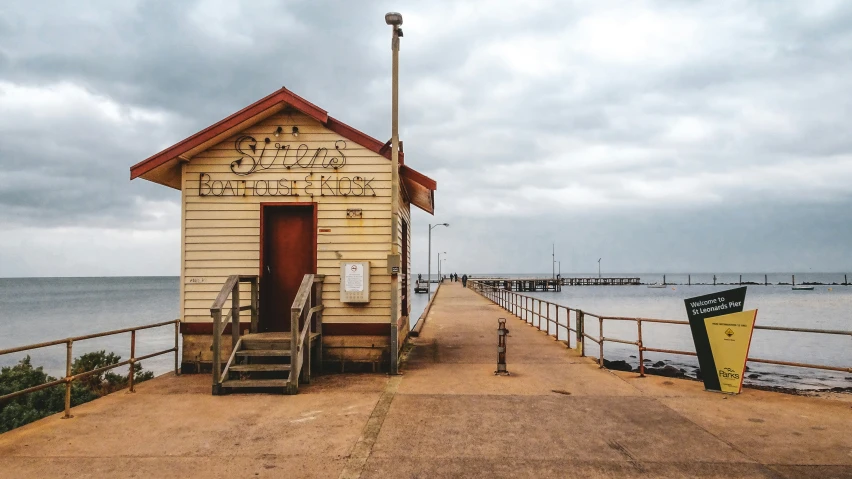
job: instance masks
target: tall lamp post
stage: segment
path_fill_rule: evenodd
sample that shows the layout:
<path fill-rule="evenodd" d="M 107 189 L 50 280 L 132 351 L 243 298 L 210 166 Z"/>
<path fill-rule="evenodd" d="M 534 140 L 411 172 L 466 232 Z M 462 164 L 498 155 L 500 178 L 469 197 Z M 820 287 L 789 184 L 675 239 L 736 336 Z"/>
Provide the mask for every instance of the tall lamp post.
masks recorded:
<path fill-rule="evenodd" d="M 598 262 L 599 275 L 599 279 L 601 276 L 601 270 L 600 263 L 602 258 L 599 258 L 597 262 Z"/>
<path fill-rule="evenodd" d="M 403 35 L 401 28 L 403 21 L 401 13 L 391 12 L 385 15 L 385 22 L 392 27 L 392 142 L 391 163 L 392 161 L 391 210 L 391 257 L 399 258 L 398 231 L 399 201 L 399 149 L 398 114 L 398 82 L 399 40 Z M 398 374 L 398 337 L 399 303 L 399 279 L 397 274 L 391 274 L 391 318 L 390 341 L 391 350 L 390 361 L 390 374 Z"/>
<path fill-rule="evenodd" d="M 449 227 L 449 223 L 443 223 L 434 225 L 429 224 L 428 257 L 428 263 L 427 282 L 427 299 L 431 298 L 431 233 L 434 228 L 441 226 Z"/>
<path fill-rule="evenodd" d="M 441 261 L 441 254 L 446 254 L 446 252 L 439 252 L 438 255 L 438 270 L 439 282 L 443 281 L 442 280 L 442 276 L 441 269 L 442 266 Z"/>
<path fill-rule="evenodd" d="M 552 254 L 552 278 L 554 278 L 555 280 L 556 275 L 555 268 L 556 264 L 555 255 L 555 243 L 553 243 Z"/>

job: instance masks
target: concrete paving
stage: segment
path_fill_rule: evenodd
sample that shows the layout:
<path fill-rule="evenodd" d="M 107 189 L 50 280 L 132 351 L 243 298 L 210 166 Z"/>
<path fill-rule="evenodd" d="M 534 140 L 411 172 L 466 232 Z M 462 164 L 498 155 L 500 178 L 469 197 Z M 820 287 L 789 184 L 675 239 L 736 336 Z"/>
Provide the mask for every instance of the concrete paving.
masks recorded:
<path fill-rule="evenodd" d="M 852 403 L 847 394 L 815 399 L 747 389 L 736 397 L 705 392 L 698 382 L 607 371 L 458 284 L 444 284 L 405 364 L 403 375 L 393 378 L 380 375 L 322 375 L 295 396 L 240 394 L 211 397 L 209 375 L 164 376 L 140 385 L 136 394 L 120 392 L 73 409 L 74 419 L 62 420 L 56 415 L 0 436 L 0 477 L 346 477 L 704 477 L 709 478 L 852 477 Z M 511 376 L 496 376 L 496 318 L 509 317 L 508 366 Z"/>

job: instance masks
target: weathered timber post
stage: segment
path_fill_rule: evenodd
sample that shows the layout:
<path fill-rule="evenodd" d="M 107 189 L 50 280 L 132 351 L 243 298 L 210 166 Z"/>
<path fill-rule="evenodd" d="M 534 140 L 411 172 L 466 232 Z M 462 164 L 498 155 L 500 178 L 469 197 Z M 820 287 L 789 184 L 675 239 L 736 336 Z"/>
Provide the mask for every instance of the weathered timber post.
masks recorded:
<path fill-rule="evenodd" d="M 294 374 L 299 370 L 300 363 L 298 338 L 299 340 L 299 326 L 301 314 L 301 309 L 291 307 L 291 332 L 290 351 L 291 371 L 290 376 L 291 380 L 287 382 L 286 390 L 287 394 L 294 394 L 298 393 L 299 375 Z M 391 358 L 394 354 L 392 345 L 390 352 Z M 304 308 L 304 303 L 301 304 Z"/>
<path fill-rule="evenodd" d="M 497 353 L 498 351 L 497 369 L 494 374 L 497 375 L 509 375 L 506 364 L 506 341 L 509 331 L 506 327 L 506 318 L 498 318 L 498 333 L 497 331 L 498 338 Z"/>
<path fill-rule="evenodd" d="M 739 285 L 742 285 L 742 275 L 739 275 Z"/>
<path fill-rule="evenodd" d="M 767 286 L 768 284 L 768 275 L 765 274 L 765 280 L 764 285 Z"/>
<path fill-rule="evenodd" d="M 314 284 L 315 290 L 315 298 L 316 306 L 320 309 L 316 312 L 315 319 L 315 331 L 318 335 L 316 350 L 316 357 L 317 371 L 321 374 L 323 370 L 323 346 L 322 341 L 324 337 L 322 328 L 323 316 L 323 309 L 324 307 L 322 293 L 324 279 L 324 278 Z"/>
<path fill-rule="evenodd" d="M 131 334 L 130 356 L 128 381 L 129 385 L 129 393 L 135 393 L 134 384 L 134 375 L 135 353 L 135 347 L 136 331 L 132 329 Z"/>
<path fill-rule="evenodd" d="M 638 333 L 638 337 L 639 363 L 640 363 L 639 367 L 640 377 L 645 377 L 644 358 L 643 342 L 642 331 L 642 323 L 641 319 L 637 320 Z"/>
<path fill-rule="evenodd" d="M 179 348 L 180 320 L 176 320 L 174 326 L 174 364 L 175 376 L 180 375 L 179 352 Z"/>
<path fill-rule="evenodd" d="M 250 284 L 251 290 L 251 321 L 250 332 L 254 334 L 258 332 L 258 281 L 256 277 L 251 280 Z"/>
<path fill-rule="evenodd" d="M 691 286 L 691 275 L 688 275 L 688 285 Z"/>
<path fill-rule="evenodd" d="M 213 330 L 212 379 L 212 391 L 213 395 L 218 395 L 221 391 L 221 336 L 221 309 L 213 311 Z"/>
<path fill-rule="evenodd" d="M 71 374 L 72 370 L 71 370 L 73 354 L 72 355 L 73 341 L 68 340 L 66 344 L 66 381 L 65 388 L 66 386 L 64 406 L 64 414 L 63 419 L 66 419 L 74 417 L 70 414 L 71 402 L 71 393 L 72 389 Z"/>
<path fill-rule="evenodd" d="M 239 293 L 240 283 L 238 280 L 234 285 L 231 295 L 232 299 L 231 306 L 231 325 L 232 329 L 231 334 L 232 335 L 231 350 L 237 347 L 237 344 L 240 338 L 240 328 L 239 324 L 240 312 L 240 297 Z"/>
<path fill-rule="evenodd" d="M 585 348 L 584 321 L 584 313 L 578 309 L 575 313 L 576 318 L 577 334 L 577 344 L 581 357 L 583 357 Z"/>
<path fill-rule="evenodd" d="M 538 307 L 538 322 L 537 329 L 541 330 L 542 312 L 542 300 L 539 300 Z"/>

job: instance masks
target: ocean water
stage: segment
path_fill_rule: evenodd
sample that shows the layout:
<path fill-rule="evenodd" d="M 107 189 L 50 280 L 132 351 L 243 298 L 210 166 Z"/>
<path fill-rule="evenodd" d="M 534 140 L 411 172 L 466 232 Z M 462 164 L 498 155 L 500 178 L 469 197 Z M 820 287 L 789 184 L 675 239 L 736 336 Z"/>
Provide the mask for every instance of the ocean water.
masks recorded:
<path fill-rule="evenodd" d="M 179 295 L 179 277 L 111 277 L 104 278 L 0 278 L 0 349 L 127 327 L 172 320 L 178 317 Z M 852 330 L 852 286 L 815 286 L 815 291 L 792 291 L 789 286 L 760 286 L 748 286 L 745 308 L 758 309 L 757 324 L 844 330 Z M 701 285 L 671 285 L 663 290 L 644 286 L 564 287 L 562 293 L 534 293 L 545 300 L 599 314 L 686 320 L 683 299 L 732 287 Z M 852 340 L 848 337 L 756 330 L 750 356 L 849 367 L 852 363 Z M 759 378 L 745 380 L 757 384 L 806 388 L 819 387 L 852 386 L 852 374 L 757 364 L 751 364 L 749 374 L 759 374 Z M 688 326 L 646 324 L 643 328 L 645 344 L 651 348 L 694 350 Z M 22 353 L 0 356 L 0 366 L 12 365 L 27 354 L 54 376 L 64 376 L 65 346 L 59 345 Z M 137 356 L 169 348 L 175 343 L 173 325 L 137 332 Z M 104 349 L 129 358 L 130 333 L 76 342 L 73 355 Z M 606 359 L 623 359 L 638 366 L 635 347 L 607 342 L 605 353 Z M 607 321 L 604 326 L 606 337 L 636 340 L 635 324 Z M 686 356 L 649 353 L 645 356 L 654 361 L 662 360 L 691 372 L 697 367 L 696 359 Z M 159 375 L 173 368 L 173 355 L 164 355 L 143 361 L 143 367 Z M 796 282 L 843 283 L 843 274 L 796 273 Z M 411 325 L 415 323 L 428 302 L 427 295 L 411 293 Z M 719 282 L 737 282 L 740 274 L 716 275 Z M 637 275 L 646 283 L 662 282 L 662 275 Z M 790 273 L 771 274 L 769 280 L 789 282 Z M 686 275 L 667 275 L 666 282 L 686 282 Z M 763 273 L 743 275 L 743 281 L 762 281 Z M 692 274 L 693 283 L 714 276 Z M 597 335 L 596 324 L 587 323 L 588 334 Z M 596 344 L 587 342 L 587 350 L 596 354 Z"/>
<path fill-rule="evenodd" d="M 179 277 L 110 277 L 106 278 L 0 278 L 0 349 L 172 320 L 179 317 Z M 28 351 L 0 356 L 0 366 L 11 366 L 29 353 L 34 364 L 44 366 L 48 373 L 55 376 L 65 376 L 65 344 Z M 84 353 L 101 350 L 115 352 L 127 360 L 130 350 L 130 332 L 111 336 L 75 342 L 73 346 L 74 358 Z M 136 335 L 136 355 L 140 356 L 174 347 L 174 326 L 168 326 L 140 331 Z M 144 369 L 160 375 L 174 368 L 174 355 L 165 354 L 141 362 Z"/>

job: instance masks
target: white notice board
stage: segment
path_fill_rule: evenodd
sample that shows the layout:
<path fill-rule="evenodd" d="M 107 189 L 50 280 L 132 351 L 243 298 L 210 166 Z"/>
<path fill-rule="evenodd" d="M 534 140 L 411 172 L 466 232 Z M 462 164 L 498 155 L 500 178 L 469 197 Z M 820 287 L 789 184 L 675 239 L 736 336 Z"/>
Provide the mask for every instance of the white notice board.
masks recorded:
<path fill-rule="evenodd" d="M 341 302 L 346 303 L 367 303 L 370 299 L 370 262 L 341 262 L 340 267 L 340 292 Z"/>
<path fill-rule="evenodd" d="M 362 264 L 356 263 L 349 263 L 345 269 L 345 274 L 344 279 L 345 283 L 344 288 L 345 292 L 363 292 L 364 288 L 364 268 Z"/>

